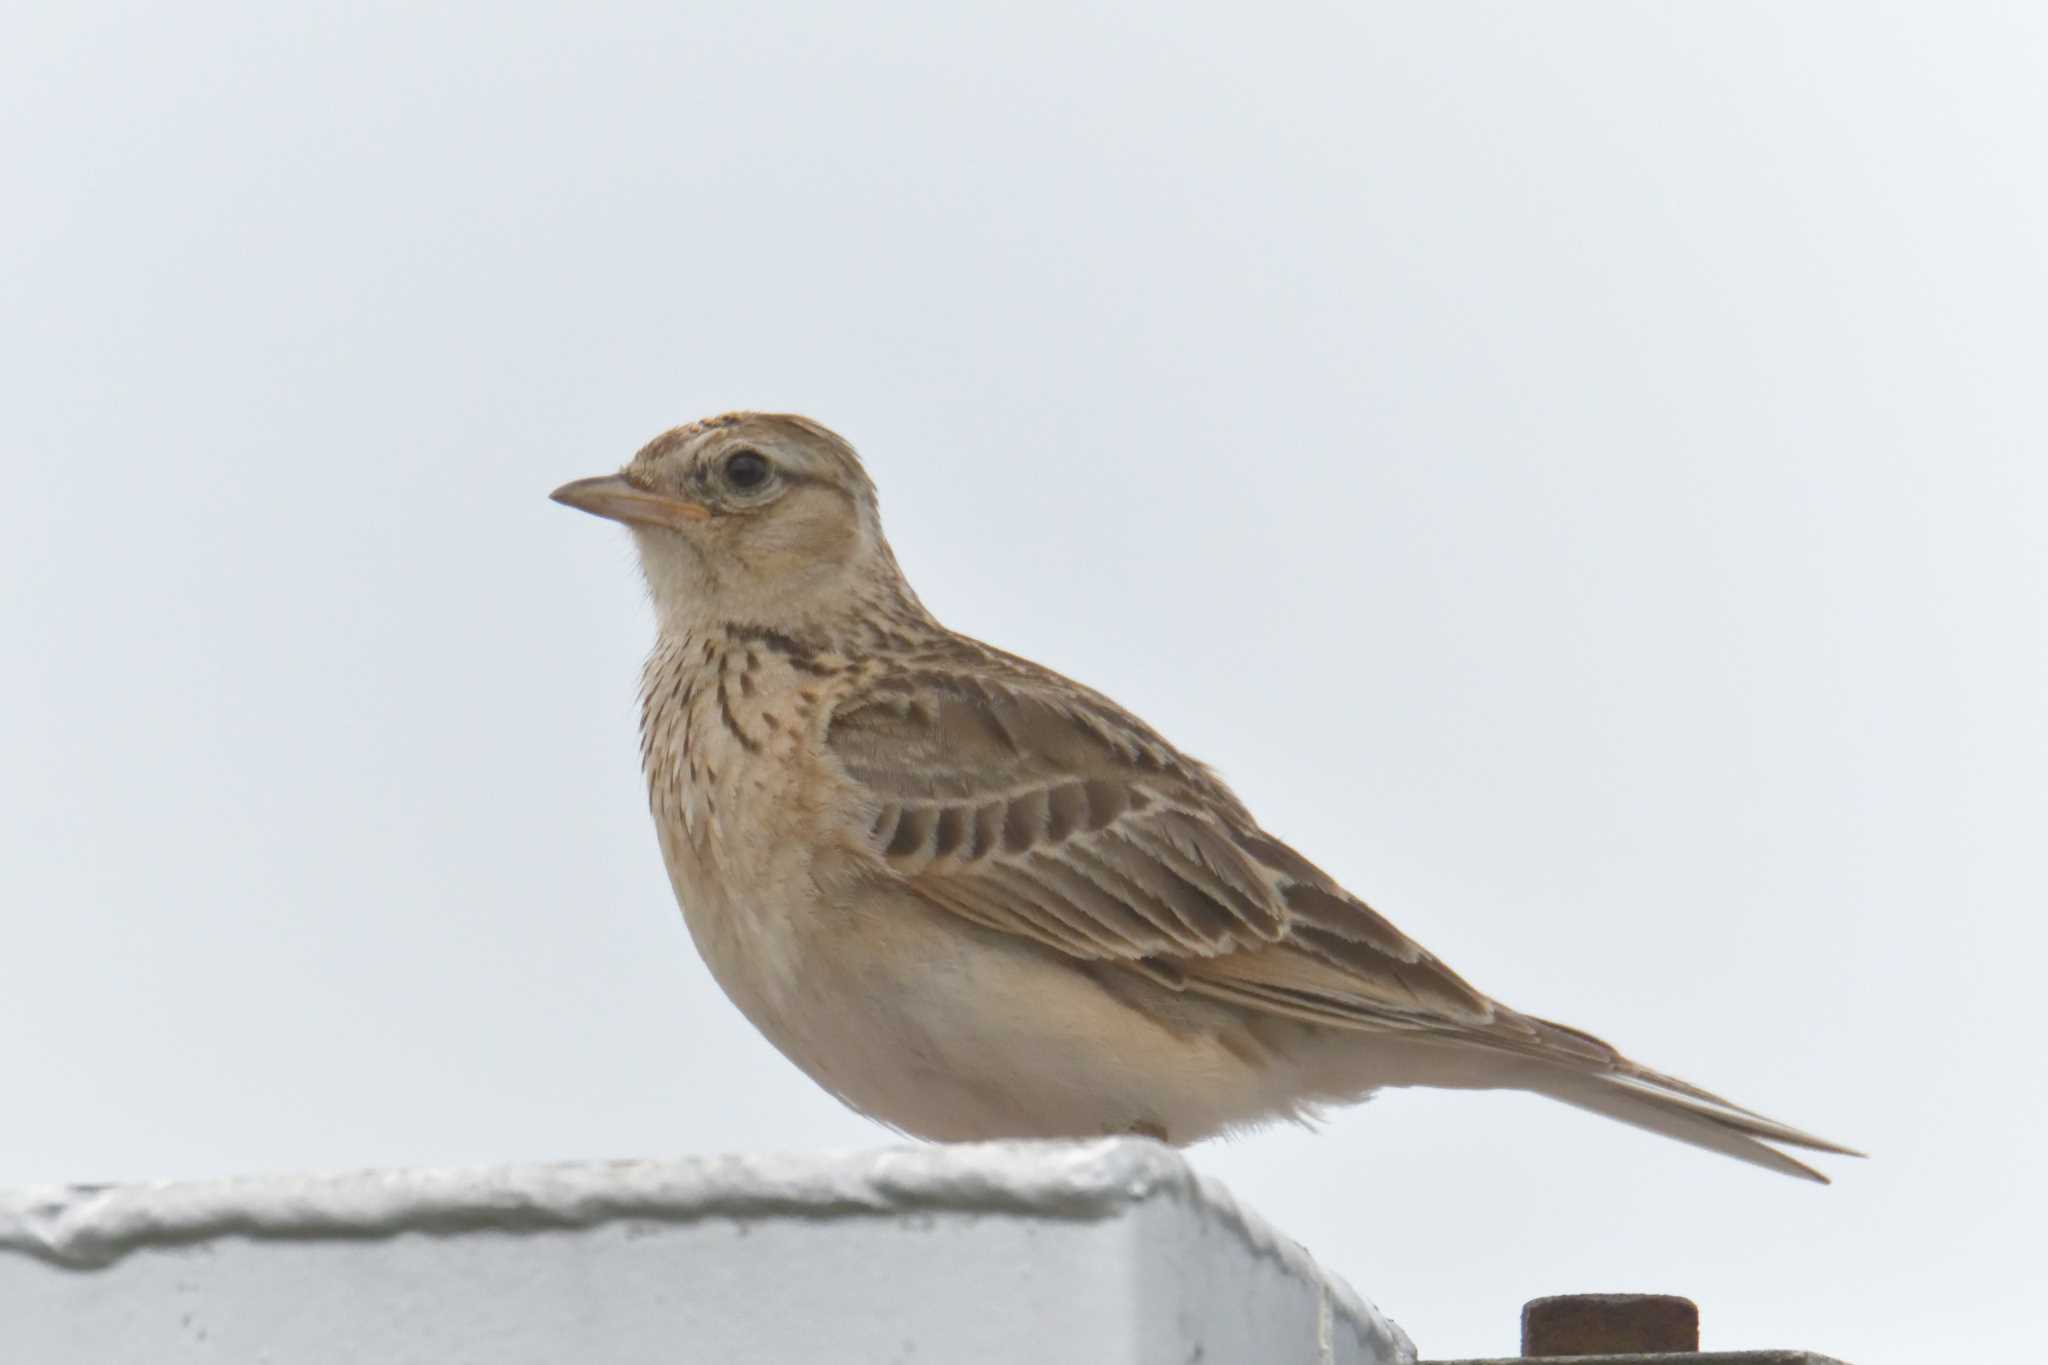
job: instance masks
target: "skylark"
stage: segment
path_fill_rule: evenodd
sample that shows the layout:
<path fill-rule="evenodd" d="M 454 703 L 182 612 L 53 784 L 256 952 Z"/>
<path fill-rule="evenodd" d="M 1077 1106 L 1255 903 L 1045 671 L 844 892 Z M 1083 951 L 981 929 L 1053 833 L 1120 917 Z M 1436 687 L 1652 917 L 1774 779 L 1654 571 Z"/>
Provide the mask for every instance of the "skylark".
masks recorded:
<path fill-rule="evenodd" d="M 1825 1179 L 1767 1143 L 1850 1152 L 1637 1064 L 1590 1034 L 1517 1012 L 1480 992 L 1256 821 L 1220 779 L 1101 693 L 940 625 L 906 583 L 881 529 L 875 487 L 848 443 L 802 416 L 738 412 L 677 428 L 648 443 L 619 474 L 565 484 L 555 500 L 624 523 L 634 535 L 660 626 L 642 685 L 641 751 L 660 848 L 691 935 L 722 989 L 781 1052 L 848 1106 L 909 1133 L 938 1140 L 1146 1133 L 1178 1144 L 1364 1097 L 1383 1087 L 1523 1088 L 1782 1173 Z"/>

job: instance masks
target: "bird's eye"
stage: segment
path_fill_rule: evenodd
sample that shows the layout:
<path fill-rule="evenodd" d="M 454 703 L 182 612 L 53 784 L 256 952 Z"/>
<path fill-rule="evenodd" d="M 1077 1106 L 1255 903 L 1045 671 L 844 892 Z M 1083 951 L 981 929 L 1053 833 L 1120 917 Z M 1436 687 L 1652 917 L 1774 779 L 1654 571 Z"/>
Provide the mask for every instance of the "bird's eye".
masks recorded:
<path fill-rule="evenodd" d="M 766 482 L 771 472 L 771 467 L 766 457 L 753 450 L 741 450 L 728 457 L 723 466 L 725 478 L 730 485 L 741 490 L 756 489 Z"/>

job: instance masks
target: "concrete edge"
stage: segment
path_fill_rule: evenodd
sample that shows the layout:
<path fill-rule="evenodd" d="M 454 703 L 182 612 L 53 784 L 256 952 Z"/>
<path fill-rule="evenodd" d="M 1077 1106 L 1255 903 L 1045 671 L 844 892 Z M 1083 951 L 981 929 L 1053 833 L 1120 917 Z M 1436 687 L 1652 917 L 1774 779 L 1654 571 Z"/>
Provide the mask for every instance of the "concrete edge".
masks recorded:
<path fill-rule="evenodd" d="M 497 1167 L 275 1175 L 208 1181 L 99 1186 L 50 1186 L 0 1192 L 0 1250 L 81 1272 L 108 1267 L 134 1251 L 234 1237 L 262 1240 L 376 1239 L 410 1233 L 449 1235 L 484 1229 L 518 1232 L 589 1228 L 616 1220 L 686 1222 L 709 1218 L 859 1218 L 938 1210 L 1091 1220 L 1109 1219 L 1150 1198 L 1168 1198 L 1198 1209 L 1232 1229 L 1252 1250 L 1320 1289 L 1330 1307 L 1370 1339 L 1386 1341 L 1400 1358 L 1414 1358 L 1408 1338 L 1347 1286 L 1168 1146 L 1143 1138 L 1107 1138 L 1083 1142 L 1006 1142 L 893 1148 L 857 1153 L 754 1154 Z"/>
<path fill-rule="evenodd" d="M 1253 1251 L 1318 1289 L 1329 1311 L 1347 1320 L 1366 1339 L 1386 1343 L 1394 1359 L 1414 1360 L 1413 1343 L 1377 1310 L 1170 1147 L 1143 1138 L 1107 1138 L 1083 1142 L 1001 1142 L 810 1154 L 752 1154 L 475 1168 L 272 1175 L 194 1182 L 50 1186 L 0 1191 L 0 1250 L 71 1271 L 103 1270 L 135 1251 L 228 1238 L 292 1241 L 379 1239 L 409 1233 L 446 1236 L 481 1230 L 522 1233 L 594 1227 L 614 1221 L 687 1222 L 711 1218 L 861 1218 L 941 1211 L 1088 1220 L 1111 1219 L 1152 1198 L 1171 1199 L 1223 1224 Z"/>
<path fill-rule="evenodd" d="M 1107 1139 L 1088 1143 L 997 1143 L 822 1154 L 754 1154 L 466 1168 L 271 1175 L 191 1182 L 53 1186 L 0 1192 L 0 1248 L 74 1268 L 101 1268 L 138 1249 L 230 1236 L 297 1240 L 381 1238 L 408 1232 L 455 1233 L 485 1228 L 514 1231 L 586 1228 L 614 1220 L 690 1221 L 707 1218 L 860 1217 L 945 1209 L 1087 1219 L 1107 1218 L 1156 1193 L 1194 1194 L 1199 1179 L 1171 1149 L 1143 1140 Z"/>

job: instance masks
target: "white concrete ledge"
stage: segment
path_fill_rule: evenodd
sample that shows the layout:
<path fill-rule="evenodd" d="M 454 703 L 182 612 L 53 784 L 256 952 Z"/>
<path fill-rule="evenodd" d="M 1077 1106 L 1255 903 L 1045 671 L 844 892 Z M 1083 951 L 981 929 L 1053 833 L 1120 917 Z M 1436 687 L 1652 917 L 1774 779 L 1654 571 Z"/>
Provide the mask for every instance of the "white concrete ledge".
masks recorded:
<path fill-rule="evenodd" d="M 0 1192 L 0 1311 L 18 1359 L 108 1362 L 370 1361 L 643 1362 L 1090 1361 L 1405 1365 L 1415 1354 L 1401 1331 L 1168 1148 L 1142 1139 L 1081 1143 L 1006 1143 L 819 1156 L 743 1156 L 445 1171 L 410 1171 Z"/>

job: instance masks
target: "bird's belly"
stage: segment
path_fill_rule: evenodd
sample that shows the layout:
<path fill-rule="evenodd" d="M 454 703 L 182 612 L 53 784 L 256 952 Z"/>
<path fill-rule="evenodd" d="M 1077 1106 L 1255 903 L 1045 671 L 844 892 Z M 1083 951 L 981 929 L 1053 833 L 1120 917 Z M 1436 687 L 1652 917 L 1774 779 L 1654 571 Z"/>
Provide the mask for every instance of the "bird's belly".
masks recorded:
<path fill-rule="evenodd" d="M 694 896 L 680 877 L 676 884 L 697 946 L 726 994 L 777 1049 L 848 1106 L 908 1133 L 936 1140 L 1087 1136 L 1136 1130 L 1162 1132 L 1182 1142 L 1293 1111 L 1284 1064 L 1248 1057 L 1246 1039 L 1228 1035 L 1240 1023 L 1224 1014 L 1163 1019 L 1102 984 L 1083 967 L 1026 942 L 963 924 L 897 890 L 850 889 L 837 898 L 760 892 L 722 904 L 717 889 L 701 885 Z"/>

